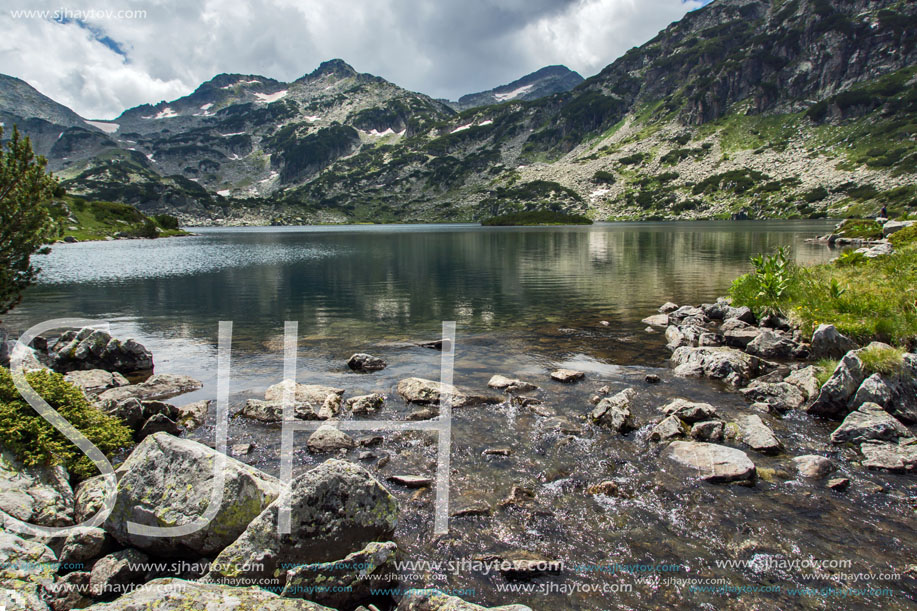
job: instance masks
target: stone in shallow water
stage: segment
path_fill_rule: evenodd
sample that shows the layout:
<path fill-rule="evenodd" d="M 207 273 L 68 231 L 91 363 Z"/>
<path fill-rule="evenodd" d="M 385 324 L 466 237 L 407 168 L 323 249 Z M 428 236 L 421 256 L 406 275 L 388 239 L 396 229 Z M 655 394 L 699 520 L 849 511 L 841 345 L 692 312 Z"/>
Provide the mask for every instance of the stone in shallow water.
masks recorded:
<path fill-rule="evenodd" d="M 537 386 L 529 382 L 517 379 L 512 379 L 498 374 L 493 376 L 489 381 L 487 385 L 491 388 L 515 392 L 526 392 L 536 390 Z"/>
<path fill-rule="evenodd" d="M 679 437 L 684 436 L 686 431 L 686 426 L 676 415 L 671 415 L 664 419 L 653 427 L 649 435 L 649 441 L 667 441 Z"/>
<path fill-rule="evenodd" d="M 897 444 L 884 442 L 869 441 L 861 444 L 860 449 L 865 458 L 862 464 L 870 470 L 882 470 L 903 473 L 917 470 L 917 442 L 911 438 Z"/>
<path fill-rule="evenodd" d="M 736 422 L 739 429 L 739 436 L 741 441 L 756 451 L 766 454 L 773 454 L 777 453 L 782 449 L 782 445 L 773 432 L 763 421 L 758 415 L 746 415 L 738 417 Z"/>
<path fill-rule="evenodd" d="M 755 380 L 748 387 L 741 389 L 741 393 L 746 400 L 757 403 L 766 403 L 772 406 L 776 411 L 786 411 L 799 408 L 805 403 L 805 396 L 800 388 L 787 382 L 767 382 Z"/>
<path fill-rule="evenodd" d="M 831 489 L 836 491 L 841 492 L 847 489 L 850 485 L 850 480 L 847 478 L 832 478 L 827 483 L 827 487 Z"/>
<path fill-rule="evenodd" d="M 422 476 L 406 475 L 392 475 L 387 478 L 391 482 L 410 488 L 423 488 L 431 486 L 434 480 L 431 478 Z"/>
<path fill-rule="evenodd" d="M 346 409 L 348 409 L 354 414 L 362 414 L 374 412 L 383 407 L 385 399 L 385 396 L 379 393 L 372 393 L 372 394 L 353 397 L 347 399 L 344 404 Z"/>
<path fill-rule="evenodd" d="M 895 441 L 901 438 L 912 438 L 910 431 L 900 422 L 890 415 L 875 403 L 865 403 L 858 409 L 847 416 L 843 422 L 831 435 L 831 442 L 836 444 L 848 442 L 859 443 L 870 440 L 881 441 Z"/>
<path fill-rule="evenodd" d="M 761 367 L 761 361 L 757 358 L 731 348 L 723 347 L 689 347 L 685 346 L 676 349 L 671 358 L 671 362 L 675 365 L 674 374 L 681 377 L 708 377 L 712 379 L 720 379 L 734 386 L 740 386 L 756 375 Z"/>
<path fill-rule="evenodd" d="M 355 445 L 355 441 L 351 436 L 331 425 L 323 425 L 311 434 L 307 443 L 309 451 L 316 453 L 323 453 L 334 452 L 344 449 L 352 449 Z"/>
<path fill-rule="evenodd" d="M 295 404 L 306 404 L 323 405 L 329 394 L 342 395 L 345 389 L 321 385 L 310 385 L 290 382 L 290 380 L 284 380 L 266 389 L 265 400 L 271 402 L 282 402 L 285 389 L 291 388 L 293 391 Z"/>
<path fill-rule="evenodd" d="M 701 480 L 713 483 L 731 483 L 754 484 L 756 477 L 756 469 L 754 464 L 744 452 L 740 450 L 716 444 L 698 442 L 674 441 L 666 449 L 663 453 L 667 458 L 695 472 Z"/>
<path fill-rule="evenodd" d="M 445 385 L 440 382 L 415 377 L 401 380 L 397 387 L 397 392 L 406 402 L 423 405 L 439 404 L 442 396 L 447 393 L 451 394 L 453 405 L 457 406 L 464 403 L 466 399 L 466 395 L 451 385 Z"/>
<path fill-rule="evenodd" d="M 384 588 L 395 584 L 398 580 L 394 562 L 396 558 L 397 546 L 392 542 L 371 542 L 363 549 L 348 555 L 344 558 L 330 562 L 300 566 L 287 571 L 286 584 L 281 594 L 284 597 L 306 599 L 322 604 L 341 609 L 352 608 L 354 604 L 372 597 L 376 588 Z"/>
<path fill-rule="evenodd" d="M 644 318 L 641 322 L 650 326 L 663 327 L 667 327 L 669 324 L 669 316 L 665 314 L 657 314 Z"/>
<path fill-rule="evenodd" d="M 602 399 L 590 414 L 590 419 L 595 423 L 621 433 L 626 433 L 636 428 L 630 408 L 630 403 L 636 395 L 634 389 L 628 388 L 612 396 Z"/>
<path fill-rule="evenodd" d="M 347 363 L 348 366 L 351 370 L 359 372 L 372 372 L 379 371 L 386 368 L 387 364 L 382 358 L 363 353 L 358 353 L 351 356 Z"/>
<path fill-rule="evenodd" d="M 172 374 L 156 374 L 139 384 L 118 387 L 107 390 L 98 395 L 98 402 L 110 401 L 119 402 L 129 398 L 134 398 L 145 401 L 166 399 L 197 390 L 204 386 L 201 382 L 188 376 Z"/>
<path fill-rule="evenodd" d="M 682 398 L 676 398 L 658 410 L 668 416 L 674 415 L 683 421 L 689 424 L 706 420 L 719 419 L 715 408 L 711 405 L 706 403 L 692 402 L 686 400 Z"/>
<path fill-rule="evenodd" d="M 585 373 L 580 371 L 560 368 L 554 371 L 549 375 L 554 380 L 566 383 L 577 381 L 581 379 L 585 376 Z"/>
<path fill-rule="evenodd" d="M 690 433 L 691 438 L 698 441 L 716 442 L 722 440 L 724 436 L 724 431 L 725 423 L 719 420 L 708 420 L 695 423 L 691 428 Z"/>
<path fill-rule="evenodd" d="M 805 455 L 792 458 L 798 473 L 801 477 L 811 478 L 822 478 L 828 475 L 834 470 L 834 466 L 829 459 L 818 455 Z"/>

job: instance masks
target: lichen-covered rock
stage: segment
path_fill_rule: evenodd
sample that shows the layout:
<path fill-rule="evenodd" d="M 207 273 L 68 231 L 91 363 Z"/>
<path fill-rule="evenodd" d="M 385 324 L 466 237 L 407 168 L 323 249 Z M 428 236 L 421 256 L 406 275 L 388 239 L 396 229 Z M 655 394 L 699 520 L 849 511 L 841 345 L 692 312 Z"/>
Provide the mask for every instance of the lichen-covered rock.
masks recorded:
<path fill-rule="evenodd" d="M 848 442 L 859 443 L 870 440 L 877 441 L 896 441 L 900 438 L 909 438 L 913 436 L 902 423 L 890 415 L 877 404 L 873 403 L 865 403 L 846 417 L 842 423 L 831 435 L 831 442 L 836 444 Z"/>
<path fill-rule="evenodd" d="M 343 559 L 325 563 L 302 565 L 287 572 L 285 585 L 281 595 L 286 597 L 307 599 L 336 609 L 350 608 L 361 601 L 371 598 L 375 589 L 390 587 L 398 582 L 397 571 L 394 563 L 398 546 L 392 542 L 371 542 L 361 550 L 348 555 Z"/>
<path fill-rule="evenodd" d="M 178 408 L 179 412 L 178 417 L 178 424 L 189 430 L 200 427 L 204 423 L 213 400 L 202 400 Z"/>
<path fill-rule="evenodd" d="M 103 506 L 108 487 L 105 476 L 99 475 L 87 479 L 80 483 L 77 487 L 74 494 L 74 504 L 75 522 L 80 523 L 85 521 L 97 513 Z"/>
<path fill-rule="evenodd" d="M 761 366 L 761 361 L 757 358 L 746 354 L 736 349 L 725 347 L 680 347 L 673 353 L 671 360 L 675 367 L 674 374 L 681 377 L 704 377 L 723 380 L 734 386 L 742 386 L 750 379 L 756 376 Z"/>
<path fill-rule="evenodd" d="M 701 480 L 713 483 L 730 483 L 753 484 L 756 478 L 756 469 L 754 464 L 743 451 L 733 448 L 716 444 L 688 441 L 673 441 L 663 452 L 664 456 L 674 462 L 695 472 Z"/>
<path fill-rule="evenodd" d="M 92 568 L 89 585 L 89 593 L 94 598 L 113 598 L 128 590 L 127 586 L 143 583 L 150 572 L 148 565 L 150 560 L 147 555 L 135 549 L 128 548 L 114 552 L 98 560 Z"/>
<path fill-rule="evenodd" d="M 24 539 L 10 533 L 0 530 L 0 605 L 12 610 L 47 611 L 48 607 L 43 600 L 43 593 L 53 585 L 57 564 L 56 558 L 52 550 L 40 543 Z"/>
<path fill-rule="evenodd" d="M 628 388 L 610 397 L 603 398 L 596 406 L 590 414 L 590 420 L 595 423 L 621 433 L 626 433 L 636 428 L 629 405 L 636 395 L 636 390 Z"/>
<path fill-rule="evenodd" d="M 118 387 L 107 390 L 98 395 L 98 401 L 103 404 L 107 401 L 120 402 L 130 398 L 135 398 L 141 401 L 163 400 L 200 389 L 204 384 L 188 376 L 173 374 L 156 374 L 139 384 Z"/>
<path fill-rule="evenodd" d="M 375 412 L 384 406 L 385 396 L 379 393 L 372 393 L 372 394 L 353 397 L 347 399 L 344 404 L 346 408 L 354 414 L 363 414 Z"/>
<path fill-rule="evenodd" d="M 62 564 L 77 563 L 87 563 L 104 555 L 113 546 L 113 540 L 103 529 L 91 527 L 77 527 L 66 538 L 62 549 L 59 555 L 59 560 Z"/>
<path fill-rule="evenodd" d="M 129 385 L 129 381 L 122 375 L 116 372 L 111 372 L 99 369 L 93 369 L 89 370 L 83 370 L 71 371 L 65 375 L 65 380 L 81 388 L 87 397 L 93 397 L 108 389 L 118 387 Z"/>
<path fill-rule="evenodd" d="M 164 433 L 156 433 L 139 444 L 119 469 L 122 474 L 118 485 L 115 505 L 104 527 L 121 543 L 161 556 L 179 555 L 191 552 L 198 555 L 214 554 L 233 542 L 245 529 L 280 493 L 280 483 L 277 479 L 194 441 L 174 437 Z M 217 461 L 222 461 L 223 487 L 218 510 L 210 523 L 196 532 L 178 537 L 152 537 L 128 531 L 128 521 L 155 527 L 179 526 L 193 522 L 207 511 L 216 482 L 214 476 Z"/>
<path fill-rule="evenodd" d="M 112 602 L 88 607 L 86 611 L 147 611 L 152 609 L 156 611 L 212 611 L 221 610 L 244 611 L 333 611 L 333 610 L 305 600 L 285 598 L 255 586 L 245 588 L 168 578 L 154 580 Z"/>
<path fill-rule="evenodd" d="M 66 526 L 74 524 L 74 498 L 66 469 L 62 466 L 24 466 L 11 451 L 0 448 L 0 508 L 15 518 L 28 523 L 43 526 Z"/>
<path fill-rule="evenodd" d="M 208 580 L 226 583 L 253 578 L 272 580 L 281 588 L 285 583 L 286 571 L 280 563 L 301 564 L 328 562 L 362 549 L 370 542 L 390 540 L 393 534 L 398 514 L 398 506 L 394 497 L 361 466 L 332 458 L 295 479 L 282 495 L 249 524 L 245 532 L 219 554 L 208 573 Z M 290 507 L 290 532 L 296 535 L 280 534 L 278 524 L 280 507 L 285 505 Z"/>
<path fill-rule="evenodd" d="M 814 400 L 817 396 L 821 387 L 817 377 L 818 372 L 818 368 L 814 366 L 808 366 L 792 372 L 784 381 L 798 388 L 801 392 L 804 398 L 803 403 L 808 400 Z"/>
<path fill-rule="evenodd" d="M 86 327 L 78 331 L 66 331 L 49 351 L 54 371 L 64 373 L 76 370 L 86 370 L 97 369 L 122 373 L 153 370 L 153 356 L 145 347 L 131 339 L 122 342 L 103 331 Z"/>
<path fill-rule="evenodd" d="M 520 604 L 515 604 L 489 608 L 468 602 L 458 597 L 447 595 L 438 590 L 432 589 L 413 589 L 407 591 L 401 599 L 395 611 L 531 611 L 531 608 Z"/>

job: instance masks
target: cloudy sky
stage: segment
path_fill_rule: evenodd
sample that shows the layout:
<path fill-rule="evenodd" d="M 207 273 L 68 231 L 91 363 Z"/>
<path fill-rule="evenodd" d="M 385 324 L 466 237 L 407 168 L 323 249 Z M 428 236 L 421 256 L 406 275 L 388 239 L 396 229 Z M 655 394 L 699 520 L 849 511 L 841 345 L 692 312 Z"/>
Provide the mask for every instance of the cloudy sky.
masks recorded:
<path fill-rule="evenodd" d="M 710 0 L 201 0 L 134 0 L 6 0 L 0 16 L 0 72 L 21 78 L 45 94 L 89 118 L 112 118 L 128 107 L 178 98 L 221 71 L 257 74 L 288 81 L 312 71 L 322 60 L 340 57 L 360 71 L 379 75 L 401 86 L 437 97 L 454 98 L 507 83 L 548 64 L 565 64 L 588 78 L 631 47 L 645 42 L 660 29 Z"/>

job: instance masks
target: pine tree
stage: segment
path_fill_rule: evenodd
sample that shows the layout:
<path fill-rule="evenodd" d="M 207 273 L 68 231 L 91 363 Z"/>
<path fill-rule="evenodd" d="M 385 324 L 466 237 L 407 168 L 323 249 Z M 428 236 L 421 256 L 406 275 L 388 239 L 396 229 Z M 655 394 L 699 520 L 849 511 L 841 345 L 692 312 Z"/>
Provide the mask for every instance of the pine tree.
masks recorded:
<path fill-rule="evenodd" d="M 32 254 L 47 252 L 46 243 L 52 236 L 55 225 L 49 214 L 47 205 L 57 186 L 56 180 L 46 170 L 47 161 L 43 157 L 34 155 L 29 137 L 22 138 L 14 125 L 12 136 L 4 148 L 0 147 L 0 314 L 6 313 L 18 304 L 26 287 L 32 283 L 40 270 L 31 263 Z M 0 138 L 4 131 L 0 127 Z"/>

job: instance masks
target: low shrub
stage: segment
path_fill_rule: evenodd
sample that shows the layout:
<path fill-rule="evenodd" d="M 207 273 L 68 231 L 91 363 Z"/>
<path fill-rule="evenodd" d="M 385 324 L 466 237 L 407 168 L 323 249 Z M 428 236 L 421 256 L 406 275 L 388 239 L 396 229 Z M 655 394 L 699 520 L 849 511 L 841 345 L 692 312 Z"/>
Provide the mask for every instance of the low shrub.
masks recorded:
<path fill-rule="evenodd" d="M 78 481 L 99 473 L 94 464 L 64 436 L 39 415 L 33 409 L 19 394 L 14 385 L 10 370 L 0 367 L 0 436 L 4 446 L 13 452 L 25 465 L 63 464 Z M 132 431 L 118 418 L 105 414 L 87 400 L 80 389 L 64 380 L 62 375 L 42 370 L 25 374 L 27 381 L 46 402 L 108 456 L 131 445 Z"/>
<path fill-rule="evenodd" d="M 859 352 L 858 355 L 863 364 L 866 371 L 871 374 L 876 373 L 887 375 L 893 374 L 899 372 L 903 366 L 903 357 L 904 351 L 900 349 L 885 346 L 875 345 L 871 345 Z"/>

